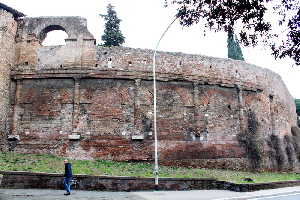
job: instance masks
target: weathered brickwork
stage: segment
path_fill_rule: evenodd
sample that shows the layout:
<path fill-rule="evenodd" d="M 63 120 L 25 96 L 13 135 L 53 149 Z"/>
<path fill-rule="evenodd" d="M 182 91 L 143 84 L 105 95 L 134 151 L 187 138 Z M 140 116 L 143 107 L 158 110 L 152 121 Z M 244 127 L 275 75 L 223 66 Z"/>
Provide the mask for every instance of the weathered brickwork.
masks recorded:
<path fill-rule="evenodd" d="M 1 66 L 2 73 L 1 84 L 10 85 L 0 95 L 4 99 L 1 112 L 2 148 L 18 152 L 55 154 L 78 159 L 99 159 L 123 161 L 150 161 L 154 160 L 153 97 L 154 90 L 152 78 L 153 50 L 122 47 L 113 47 L 109 48 L 96 46 L 93 36 L 88 32 L 85 19 L 78 17 L 43 17 L 41 18 L 24 18 L 11 21 L 15 28 L 7 45 L 15 46 L 16 51 L 4 50 L 10 60 L 9 64 L 5 64 L 1 56 Z M 294 101 L 279 75 L 271 71 L 240 61 L 179 53 L 157 52 L 156 60 L 157 94 L 157 124 L 159 163 L 167 165 L 176 165 L 213 168 L 249 169 L 257 165 L 266 170 L 296 170 L 299 163 L 291 160 L 296 159 L 296 149 L 287 137 L 293 137 L 291 129 L 297 125 Z M 65 46 L 41 46 L 42 42 L 50 30 L 64 30 L 68 35 Z M 276 152 L 282 152 L 280 159 L 275 156 Z M 10 17 L 2 14 L 7 21 Z M 1 48 L 6 45 L 1 42 Z M 253 162 L 257 158 L 259 163 Z M 7 12 L 0 9 L 2 13 Z"/>
<path fill-rule="evenodd" d="M 6 10 L 8 9 L 0 9 L 0 138 L 0 144 L 3 144 L 3 140 L 5 137 L 5 135 L 8 131 L 6 125 L 8 117 L 9 93 L 10 78 L 9 76 L 11 67 L 13 66 L 13 62 L 15 54 L 15 37 L 17 29 L 17 23 L 14 18 L 14 14 Z M 0 146 L 0 150 L 2 149 Z"/>

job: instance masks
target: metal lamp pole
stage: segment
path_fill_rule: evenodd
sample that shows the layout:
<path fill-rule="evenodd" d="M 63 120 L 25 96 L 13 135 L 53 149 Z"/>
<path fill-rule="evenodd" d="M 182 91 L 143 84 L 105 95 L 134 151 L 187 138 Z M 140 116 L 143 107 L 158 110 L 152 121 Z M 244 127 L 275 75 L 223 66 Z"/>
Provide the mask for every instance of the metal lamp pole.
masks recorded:
<path fill-rule="evenodd" d="M 157 148 L 158 146 L 157 137 L 156 120 L 156 74 L 155 76 L 156 68 L 156 53 L 160 42 L 167 31 L 170 27 L 176 20 L 179 16 L 178 14 L 176 17 L 167 28 L 162 35 L 156 46 L 153 57 L 153 101 L 154 99 L 153 104 L 154 122 L 154 137 L 155 143 L 154 141 L 155 147 L 155 164 L 154 168 L 155 178 L 155 186 L 154 188 L 157 192 L 158 190 L 158 152 Z"/>

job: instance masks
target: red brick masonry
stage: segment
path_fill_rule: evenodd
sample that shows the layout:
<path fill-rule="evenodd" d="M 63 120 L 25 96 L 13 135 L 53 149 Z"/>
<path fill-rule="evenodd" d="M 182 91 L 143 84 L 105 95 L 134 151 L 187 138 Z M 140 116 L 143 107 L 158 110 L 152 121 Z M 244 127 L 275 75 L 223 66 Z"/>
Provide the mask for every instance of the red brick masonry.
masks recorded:
<path fill-rule="evenodd" d="M 88 31 L 86 18 L 78 17 L 18 17 L 14 10 L 0 4 L 0 151 L 13 151 L 17 153 L 43 154 L 56 155 L 74 159 L 152 162 L 154 158 L 154 113 L 156 113 L 157 121 L 158 156 L 161 164 L 193 167 L 244 170 L 260 169 L 266 171 L 300 171 L 298 144 L 294 129 L 298 125 L 294 99 L 286 87 L 280 76 L 273 71 L 240 61 L 177 52 L 157 52 L 155 64 L 156 68 L 157 112 L 153 110 L 154 99 L 153 76 L 153 50 L 124 47 L 106 47 L 98 46 L 92 34 Z M 50 46 L 41 45 L 48 33 L 54 30 L 64 30 L 68 35 L 66 45 Z"/>

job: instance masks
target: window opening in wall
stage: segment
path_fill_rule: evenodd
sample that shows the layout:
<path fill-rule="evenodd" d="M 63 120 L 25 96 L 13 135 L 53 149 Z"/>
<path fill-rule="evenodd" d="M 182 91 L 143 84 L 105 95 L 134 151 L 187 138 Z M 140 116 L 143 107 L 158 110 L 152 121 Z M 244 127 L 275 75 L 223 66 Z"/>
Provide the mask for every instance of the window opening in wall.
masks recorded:
<path fill-rule="evenodd" d="M 54 30 L 49 32 L 48 32 L 46 37 L 42 44 L 44 46 L 62 45 L 66 45 L 65 40 L 67 37 L 68 39 L 68 35 L 65 31 L 59 30 Z"/>

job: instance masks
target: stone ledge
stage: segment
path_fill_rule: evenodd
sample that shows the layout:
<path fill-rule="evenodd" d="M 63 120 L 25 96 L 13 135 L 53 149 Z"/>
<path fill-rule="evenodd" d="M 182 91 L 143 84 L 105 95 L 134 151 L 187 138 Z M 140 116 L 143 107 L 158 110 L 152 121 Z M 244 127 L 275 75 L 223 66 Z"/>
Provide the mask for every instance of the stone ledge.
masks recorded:
<path fill-rule="evenodd" d="M 79 140 L 80 139 L 80 135 L 68 135 L 68 139 L 71 140 Z"/>
<path fill-rule="evenodd" d="M 216 189 L 229 190 L 239 192 L 245 192 L 279 188 L 296 186 L 300 186 L 300 180 L 290 181 L 271 182 L 261 183 L 246 183 L 240 184 L 206 178 L 163 178 L 159 178 L 159 190 L 199 190 Z M 113 176 L 101 176 L 93 175 L 75 174 L 72 179 L 72 184 L 71 186 L 73 189 L 84 190 L 113 191 L 129 191 L 154 190 L 154 178 L 133 177 Z M 22 172 L 20 171 L 0 171 L 0 173 L 3 177 L 0 184 L 0 188 L 19 189 L 63 189 L 61 183 L 65 174 L 47 173 Z"/>
<path fill-rule="evenodd" d="M 128 79 L 138 79 L 151 80 L 153 79 L 153 75 L 151 70 L 146 70 L 118 69 L 95 69 L 90 67 L 74 66 L 67 69 L 58 69 L 22 70 L 16 69 L 12 70 L 10 75 L 12 79 L 20 79 L 43 78 L 99 78 Z M 254 82 L 246 82 L 242 80 L 234 80 L 234 82 L 230 79 L 219 77 L 209 77 L 203 74 L 190 74 L 172 73 L 156 72 L 156 79 L 159 81 L 170 81 L 174 80 L 189 81 L 202 84 L 216 85 L 220 85 L 222 87 L 233 87 L 238 86 L 244 90 L 251 91 L 263 91 L 263 86 Z"/>
<path fill-rule="evenodd" d="M 20 140 L 20 139 L 19 135 L 8 135 L 7 138 L 9 141 L 16 140 Z"/>
<path fill-rule="evenodd" d="M 143 140 L 144 139 L 144 135 L 132 135 L 132 140 Z"/>

